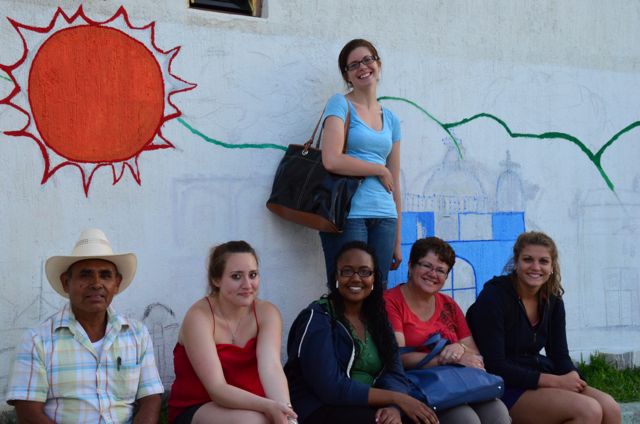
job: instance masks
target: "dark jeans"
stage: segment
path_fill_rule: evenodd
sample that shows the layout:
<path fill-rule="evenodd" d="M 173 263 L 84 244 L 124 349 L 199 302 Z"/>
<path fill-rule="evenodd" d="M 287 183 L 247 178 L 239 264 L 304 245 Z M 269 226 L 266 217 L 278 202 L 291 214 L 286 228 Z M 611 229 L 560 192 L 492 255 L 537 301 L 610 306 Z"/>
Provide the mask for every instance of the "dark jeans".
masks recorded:
<path fill-rule="evenodd" d="M 357 218 L 346 220 L 343 233 L 338 234 L 322 232 L 319 232 L 325 257 L 325 262 L 328 284 L 334 284 L 336 279 L 336 275 L 331 275 L 332 269 L 334 265 L 335 257 L 343 245 L 350 241 L 356 240 L 365 242 L 373 249 L 376 255 L 376 261 L 381 271 L 383 286 L 386 287 L 387 282 L 395 245 L 397 219 L 393 218 Z"/>

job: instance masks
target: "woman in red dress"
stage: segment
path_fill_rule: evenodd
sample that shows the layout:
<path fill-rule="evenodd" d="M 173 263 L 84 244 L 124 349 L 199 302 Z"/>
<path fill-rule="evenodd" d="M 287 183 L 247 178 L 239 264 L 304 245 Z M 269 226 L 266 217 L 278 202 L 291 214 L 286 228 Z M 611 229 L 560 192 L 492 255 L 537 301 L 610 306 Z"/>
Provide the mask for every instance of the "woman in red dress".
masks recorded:
<path fill-rule="evenodd" d="M 208 274 L 210 294 L 192 305 L 185 316 L 174 352 L 174 364 L 176 376 L 169 399 L 169 419 L 172 424 L 240 422 L 250 424 L 290 424 L 296 422 L 296 414 L 291 408 L 287 383 L 280 360 L 282 321 L 279 311 L 273 304 L 256 298 L 259 287 L 258 258 L 252 247 L 244 241 L 231 241 L 213 248 L 209 257 Z"/>

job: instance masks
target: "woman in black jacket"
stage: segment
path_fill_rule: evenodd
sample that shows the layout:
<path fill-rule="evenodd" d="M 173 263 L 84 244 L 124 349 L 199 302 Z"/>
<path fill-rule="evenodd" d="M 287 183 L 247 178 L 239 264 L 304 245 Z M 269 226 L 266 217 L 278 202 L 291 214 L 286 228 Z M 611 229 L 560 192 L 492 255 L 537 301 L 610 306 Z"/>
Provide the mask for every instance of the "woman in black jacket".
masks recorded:
<path fill-rule="evenodd" d="M 620 407 L 611 396 L 588 385 L 578 373 L 569 355 L 566 338 L 565 313 L 557 248 L 553 240 L 542 232 L 528 232 L 520 235 L 514 246 L 514 270 L 508 275 L 496 277 L 486 283 L 476 301 L 467 311 L 467 319 L 488 371 L 503 377 L 506 387 L 503 401 L 509 409 L 514 423 L 621 423 Z M 539 353 L 544 347 L 546 356 Z"/>
<path fill-rule="evenodd" d="M 437 416 L 428 406 L 408 395 L 409 387 L 399 359 L 397 345 L 385 312 L 380 275 L 372 250 L 363 242 L 354 241 L 345 244 L 337 255 L 334 268 L 335 284 L 331 284 L 330 295 L 314 302 L 301 312 L 290 329 L 287 348 L 288 358 L 285 369 L 289 384 L 291 399 L 301 424 L 370 424 L 401 424 L 399 422 L 438 423 Z"/>

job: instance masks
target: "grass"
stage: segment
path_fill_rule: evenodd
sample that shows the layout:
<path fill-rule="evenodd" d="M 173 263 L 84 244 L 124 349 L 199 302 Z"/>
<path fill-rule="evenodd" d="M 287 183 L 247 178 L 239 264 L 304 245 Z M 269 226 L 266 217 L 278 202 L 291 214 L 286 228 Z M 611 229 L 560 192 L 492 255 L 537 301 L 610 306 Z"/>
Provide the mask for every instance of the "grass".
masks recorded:
<path fill-rule="evenodd" d="M 619 370 L 607 362 L 604 355 L 600 354 L 590 355 L 590 360 L 588 364 L 582 361 L 577 365 L 580 373 L 590 385 L 608 393 L 614 397 L 619 403 L 636 402 L 640 401 L 640 368 L 636 367 Z"/>

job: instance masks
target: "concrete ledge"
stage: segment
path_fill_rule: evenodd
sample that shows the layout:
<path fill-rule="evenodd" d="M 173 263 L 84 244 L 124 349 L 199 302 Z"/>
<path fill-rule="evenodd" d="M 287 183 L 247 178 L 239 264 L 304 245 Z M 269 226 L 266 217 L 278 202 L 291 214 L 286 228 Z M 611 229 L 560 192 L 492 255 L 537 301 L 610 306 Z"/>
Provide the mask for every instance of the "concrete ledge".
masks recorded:
<path fill-rule="evenodd" d="M 633 403 L 621 404 L 622 418 L 622 424 L 640 424 L 640 402 L 635 402 Z"/>
<path fill-rule="evenodd" d="M 633 403 L 629 403 L 621 404 L 622 418 L 622 424 L 640 424 L 640 402 L 635 402 Z M 13 410 L 6 410 L 1 412 L 0 413 L 0 424 L 13 424 L 17 423 L 15 414 Z"/>

